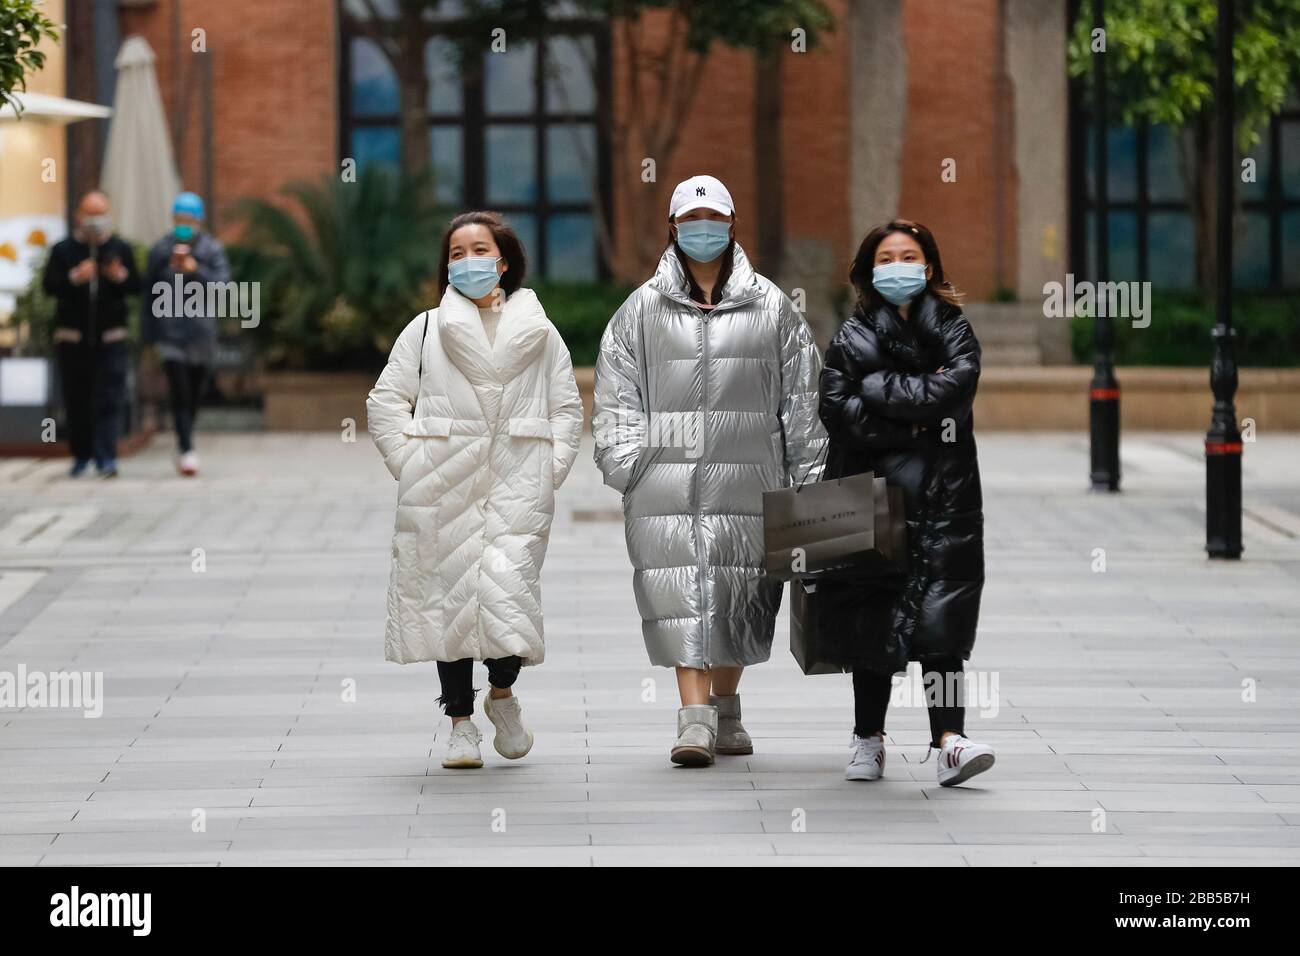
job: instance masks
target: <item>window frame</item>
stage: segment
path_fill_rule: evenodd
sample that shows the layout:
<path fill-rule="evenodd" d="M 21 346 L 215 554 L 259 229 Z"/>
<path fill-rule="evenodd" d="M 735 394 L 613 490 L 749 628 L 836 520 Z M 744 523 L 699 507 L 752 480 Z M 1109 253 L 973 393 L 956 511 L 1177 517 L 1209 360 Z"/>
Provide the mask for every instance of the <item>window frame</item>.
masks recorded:
<path fill-rule="evenodd" d="M 1096 277 L 1096 264 L 1091 257 L 1092 221 L 1102 222 L 1113 213 L 1132 213 L 1136 219 L 1137 281 L 1149 281 L 1150 271 L 1149 223 L 1151 214 L 1164 212 L 1191 213 L 1190 201 L 1153 199 L 1149 196 L 1149 123 L 1135 125 L 1136 197 L 1119 200 L 1108 194 L 1103 210 L 1087 180 L 1094 144 L 1090 141 L 1097 128 L 1084 102 L 1084 92 L 1093 75 L 1069 79 L 1069 135 L 1068 164 L 1070 271 L 1077 276 Z M 1300 195 L 1286 196 L 1281 172 L 1283 124 L 1300 124 L 1300 102 L 1280 109 L 1261 133 L 1261 141 L 1252 153 L 1268 157 L 1268 179 L 1264 196 L 1238 199 L 1241 214 L 1262 214 L 1268 217 L 1268 284 L 1259 286 L 1237 286 L 1240 291 L 1273 294 L 1295 293 L 1300 287 L 1300 281 L 1288 286 L 1284 281 L 1283 225 L 1287 213 L 1300 213 Z M 1107 127 L 1106 133 L 1121 127 Z"/>
<path fill-rule="evenodd" d="M 426 112 L 427 136 L 440 126 L 458 127 L 461 131 L 462 196 L 448 211 L 491 209 L 506 215 L 528 215 L 537 223 L 534 241 L 527 251 L 532 275 L 546 281 L 552 259 L 547 226 L 552 217 L 578 214 L 592 217 L 595 281 L 609 280 L 613 266 L 606 260 L 599 233 L 601 220 L 609 236 L 613 235 L 609 123 L 604 121 L 610 107 L 610 37 L 607 21 L 578 17 L 552 21 L 545 31 L 524 41 L 536 45 L 532 74 L 534 103 L 528 112 L 488 115 L 486 111 L 486 71 L 481 62 L 460 64 L 461 106 L 459 114 Z M 520 126 L 532 129 L 538 195 L 534 202 L 490 203 L 487 196 L 487 128 L 491 126 Z M 595 58 L 594 103 L 588 112 L 548 112 L 546 100 L 546 48 L 553 39 L 591 37 Z M 553 200 L 549 197 L 547 130 L 572 126 L 590 126 L 594 132 L 596 171 L 590 200 Z M 386 128 L 400 130 L 400 112 L 356 116 L 352 102 L 352 40 L 368 37 L 349 29 L 347 16 L 341 16 L 338 34 L 338 159 L 354 156 L 352 138 L 355 129 Z M 430 37 L 454 40 L 464 32 L 461 20 L 434 21 Z"/>

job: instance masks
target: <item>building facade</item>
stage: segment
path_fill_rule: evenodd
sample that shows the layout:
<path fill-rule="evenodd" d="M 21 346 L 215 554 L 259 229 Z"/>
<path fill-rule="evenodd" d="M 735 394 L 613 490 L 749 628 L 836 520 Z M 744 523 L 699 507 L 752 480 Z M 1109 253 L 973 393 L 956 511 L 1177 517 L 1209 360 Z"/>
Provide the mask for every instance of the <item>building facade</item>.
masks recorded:
<path fill-rule="evenodd" d="M 1090 229 L 1098 212 L 1090 190 L 1090 125 L 1066 74 L 1065 41 L 1072 0 L 829 0 L 836 26 L 805 52 L 782 52 L 778 102 L 758 100 L 760 66 L 752 52 L 716 41 L 702 58 L 686 51 L 678 23 L 661 11 L 632 24 L 556 15 L 540 32 L 504 33 L 497 49 L 465 42 L 467 25 L 456 0 L 433 4 L 396 65 L 382 33 L 411 35 L 391 0 L 120 0 L 98 0 L 69 9 L 69 95 L 108 103 L 104 62 L 124 35 L 141 33 L 153 47 L 184 184 L 207 195 L 219 230 L 232 235 L 231 205 L 241 197 L 273 195 L 290 180 L 337 175 L 343 162 L 402 164 L 404 128 L 422 131 L 440 202 L 449 210 L 487 206 L 505 211 L 526 240 L 536 272 L 550 279 L 640 281 L 664 240 L 667 194 L 680 178 L 705 171 L 722 177 L 736 197 L 741 244 L 756 252 L 761 217 L 779 215 L 783 242 L 778 263 L 760 262 L 786 287 L 806 290 L 809 316 L 823 337 L 845 307 L 844 276 L 858 240 L 872 224 L 897 214 L 925 222 L 937 233 L 951 278 L 975 301 L 1040 300 L 1044 282 L 1089 269 Z M 1113 278 L 1147 278 L 1158 285 L 1189 286 L 1191 230 L 1167 130 L 1110 130 L 1111 188 L 1107 203 Z M 1245 191 L 1239 277 L 1246 285 L 1277 289 L 1300 287 L 1300 109 L 1293 103 L 1266 135 L 1261 181 Z M 777 109 L 780 181 L 761 185 L 759 123 Z M 88 128 L 71 145 L 76 190 L 90 184 L 96 133 Z M 412 74 L 422 85 L 422 116 L 410 117 Z"/>

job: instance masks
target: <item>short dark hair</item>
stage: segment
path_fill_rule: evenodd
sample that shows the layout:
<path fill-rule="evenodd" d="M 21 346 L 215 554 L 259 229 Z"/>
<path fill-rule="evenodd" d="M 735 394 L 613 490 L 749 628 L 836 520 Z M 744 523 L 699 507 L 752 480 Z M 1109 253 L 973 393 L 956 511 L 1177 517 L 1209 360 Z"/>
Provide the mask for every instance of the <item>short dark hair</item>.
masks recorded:
<path fill-rule="evenodd" d="M 963 296 L 945 277 L 937 242 L 929 229 L 920 223 L 902 219 L 894 219 L 886 223 L 873 227 L 863 239 L 850 268 L 849 280 L 855 290 L 858 304 L 865 311 L 871 311 L 883 304 L 883 299 L 873 285 L 873 273 L 876 251 L 883 240 L 892 233 L 900 232 L 911 236 L 920 246 L 931 271 L 926 290 L 951 305 L 960 306 Z"/>
<path fill-rule="evenodd" d="M 489 229 L 498 248 L 507 265 L 507 269 L 500 279 L 501 287 L 507 298 L 521 287 L 526 273 L 526 257 L 523 245 L 515 231 L 499 213 L 491 211 L 470 211 L 455 216 L 448 225 L 443 237 L 439 270 L 439 292 L 444 295 L 449 284 L 449 262 L 451 238 L 458 229 L 470 225 L 484 225 Z"/>

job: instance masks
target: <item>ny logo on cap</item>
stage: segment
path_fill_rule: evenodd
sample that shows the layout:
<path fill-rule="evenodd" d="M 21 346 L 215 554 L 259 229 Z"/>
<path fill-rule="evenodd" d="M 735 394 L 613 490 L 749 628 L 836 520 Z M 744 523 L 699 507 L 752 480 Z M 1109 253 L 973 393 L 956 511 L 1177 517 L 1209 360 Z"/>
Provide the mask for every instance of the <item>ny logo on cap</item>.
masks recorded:
<path fill-rule="evenodd" d="M 706 194 L 705 188 L 701 186 L 696 188 L 696 196 L 705 196 Z"/>

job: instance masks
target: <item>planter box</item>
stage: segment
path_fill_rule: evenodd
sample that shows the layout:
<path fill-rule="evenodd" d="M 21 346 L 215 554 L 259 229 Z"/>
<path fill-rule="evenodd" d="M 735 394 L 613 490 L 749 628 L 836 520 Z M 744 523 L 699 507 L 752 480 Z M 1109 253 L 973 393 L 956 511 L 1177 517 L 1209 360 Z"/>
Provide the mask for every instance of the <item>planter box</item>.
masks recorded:
<path fill-rule="evenodd" d="M 1086 430 L 1088 426 L 1088 389 L 1092 368 L 1083 366 L 993 366 L 983 370 L 975 407 L 977 430 Z M 365 399 L 377 376 L 366 373 L 293 373 L 266 373 L 263 379 L 265 426 L 268 430 L 337 431 L 346 417 L 356 421 L 358 430 L 366 428 Z M 1209 386 L 1209 371 L 1203 368 L 1122 367 L 1116 372 L 1121 385 L 1122 428 L 1135 430 L 1204 431 L 1208 426 L 1213 399 Z M 1253 418 L 1261 431 L 1300 431 L 1300 369 L 1242 369 L 1236 403 L 1239 418 Z M 583 403 L 586 428 L 590 430 L 595 370 L 580 366 L 574 372 Z"/>
<path fill-rule="evenodd" d="M 1084 366 L 994 366 L 983 369 L 975 406 L 977 430 L 1067 430 L 1086 431 L 1088 427 L 1088 391 L 1092 370 Z M 1128 430 L 1204 431 L 1208 427 L 1213 400 L 1207 368 L 1121 367 L 1116 372 L 1122 389 L 1121 404 L 1122 428 Z M 1273 431 L 1300 431 L 1300 369 L 1241 369 L 1236 403 L 1239 419 L 1253 418 L 1258 429 Z M 577 368 L 575 374 L 583 400 L 586 422 L 590 429 L 594 371 L 590 368 Z"/>
<path fill-rule="evenodd" d="M 1085 365 L 1028 368 L 986 368 L 982 374 L 975 406 L 976 430 L 1087 430 L 1089 413 L 1088 390 L 1093 370 Z M 1116 373 L 1121 389 L 1121 428 L 1128 430 L 1204 431 L 1208 427 L 1213 400 L 1207 368 L 1134 367 L 1119 367 Z M 1300 369 L 1241 369 L 1235 405 L 1239 419 L 1253 418 L 1260 431 L 1300 431 Z"/>
<path fill-rule="evenodd" d="M 264 428 L 270 431 L 341 431 L 345 419 L 353 419 L 359 432 L 366 429 L 366 399 L 377 378 L 377 374 L 348 372 L 265 372 L 261 379 L 264 413 Z"/>

